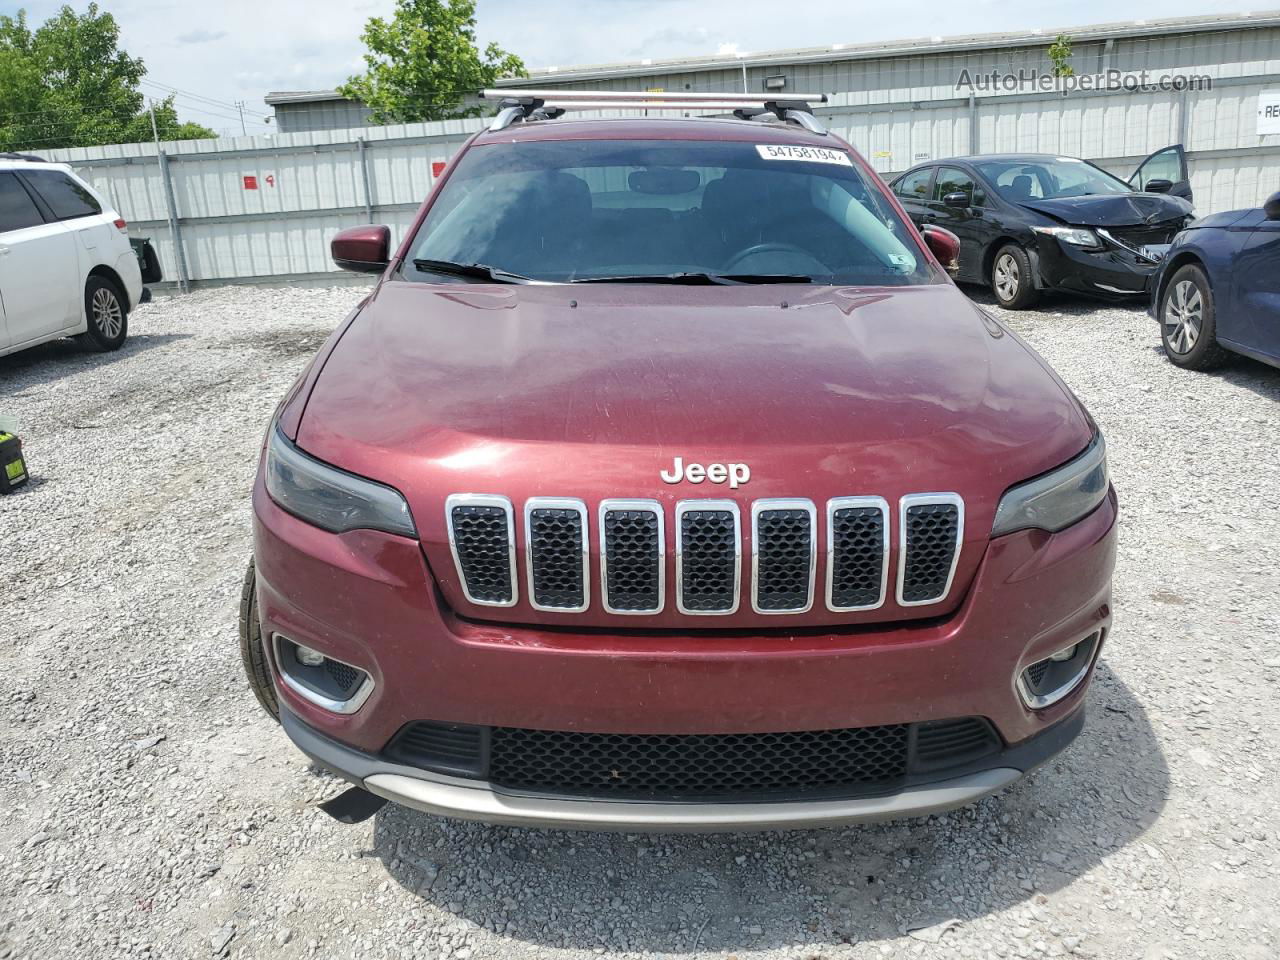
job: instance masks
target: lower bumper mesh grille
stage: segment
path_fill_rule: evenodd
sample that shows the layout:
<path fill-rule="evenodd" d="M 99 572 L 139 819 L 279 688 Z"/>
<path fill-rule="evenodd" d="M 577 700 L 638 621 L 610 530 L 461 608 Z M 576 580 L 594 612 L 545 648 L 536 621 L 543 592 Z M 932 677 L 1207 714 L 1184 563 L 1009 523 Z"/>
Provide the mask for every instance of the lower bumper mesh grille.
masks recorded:
<path fill-rule="evenodd" d="M 606 798 L 659 800 L 742 799 L 756 797 L 796 798 L 815 793 L 853 795 L 890 789 L 916 773 L 932 772 L 967 763 L 1000 750 L 1001 742 L 987 721 L 978 717 L 917 724 L 895 724 L 821 731 L 741 734 L 603 734 L 494 727 L 462 727 L 424 722 L 408 725 L 391 743 L 385 753 L 397 762 L 485 779 L 497 787 L 541 793 Z"/>

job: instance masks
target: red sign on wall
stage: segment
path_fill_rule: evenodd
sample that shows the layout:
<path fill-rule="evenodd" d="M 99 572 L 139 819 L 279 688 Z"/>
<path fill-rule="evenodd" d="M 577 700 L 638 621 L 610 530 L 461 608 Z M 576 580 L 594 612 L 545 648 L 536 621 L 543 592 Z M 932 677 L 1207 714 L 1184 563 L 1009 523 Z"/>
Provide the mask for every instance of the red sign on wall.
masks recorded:
<path fill-rule="evenodd" d="M 258 190 L 258 181 L 256 176 L 246 175 L 242 177 L 244 190 Z"/>
<path fill-rule="evenodd" d="M 431 165 L 432 178 L 437 178 L 441 176 L 447 165 L 447 161 L 433 161 Z"/>

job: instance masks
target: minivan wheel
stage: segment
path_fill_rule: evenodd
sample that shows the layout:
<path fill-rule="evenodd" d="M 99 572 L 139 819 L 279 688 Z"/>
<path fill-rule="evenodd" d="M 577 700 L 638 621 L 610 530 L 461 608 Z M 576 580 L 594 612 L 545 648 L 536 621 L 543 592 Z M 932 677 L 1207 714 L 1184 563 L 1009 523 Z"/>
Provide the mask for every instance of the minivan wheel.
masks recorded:
<path fill-rule="evenodd" d="M 243 582 L 239 613 L 240 650 L 243 665 L 250 687 L 265 711 L 274 719 L 279 721 L 279 707 L 262 639 L 256 594 L 256 574 L 254 561 L 251 560 Z"/>
<path fill-rule="evenodd" d="M 1035 286 L 1031 261 L 1026 251 L 1016 244 L 1005 244 L 997 253 L 992 263 L 991 276 L 991 287 L 1000 306 L 1013 310 L 1026 309 L 1038 301 L 1039 293 Z"/>
<path fill-rule="evenodd" d="M 1199 266 L 1189 264 L 1179 269 L 1170 280 L 1163 294 L 1160 310 L 1161 336 L 1166 355 L 1173 364 L 1187 369 L 1204 370 L 1220 365 L 1227 360 L 1229 355 L 1216 341 L 1216 320 L 1212 289 L 1205 274 Z"/>
<path fill-rule="evenodd" d="M 128 320 L 124 297 L 113 283 L 100 276 L 90 276 L 86 285 L 85 295 L 86 333 L 76 336 L 77 341 L 91 349 L 105 352 L 119 349 L 126 339 Z"/>

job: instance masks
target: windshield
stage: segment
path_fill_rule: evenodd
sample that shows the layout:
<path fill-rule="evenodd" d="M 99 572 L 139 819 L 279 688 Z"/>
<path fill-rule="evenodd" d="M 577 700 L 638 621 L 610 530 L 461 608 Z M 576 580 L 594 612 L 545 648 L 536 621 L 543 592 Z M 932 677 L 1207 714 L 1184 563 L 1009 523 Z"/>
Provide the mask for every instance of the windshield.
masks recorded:
<path fill-rule="evenodd" d="M 1103 194 L 1124 194 L 1134 192 L 1128 184 L 1085 161 L 1072 158 L 1038 158 L 1030 161 L 983 161 L 975 164 L 981 173 L 989 180 L 1004 199 L 1016 203 L 1028 200 L 1066 198 Z"/>
<path fill-rule="evenodd" d="M 413 243 L 404 275 L 409 279 L 437 282 L 477 280 L 579 282 L 624 278 L 641 282 L 809 282 L 843 284 L 898 285 L 936 282 L 938 278 L 877 184 L 871 184 L 844 149 L 710 141 L 567 140 L 479 145 L 466 153 L 441 189 Z"/>

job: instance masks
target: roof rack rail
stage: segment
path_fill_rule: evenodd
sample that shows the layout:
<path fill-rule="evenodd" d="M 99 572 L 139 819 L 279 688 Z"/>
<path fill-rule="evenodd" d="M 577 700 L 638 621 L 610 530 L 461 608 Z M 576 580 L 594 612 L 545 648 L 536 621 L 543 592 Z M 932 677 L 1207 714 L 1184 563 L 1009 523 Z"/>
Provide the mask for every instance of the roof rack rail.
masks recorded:
<path fill-rule="evenodd" d="M 767 119 L 793 123 L 815 134 L 826 135 L 826 128 L 814 117 L 810 104 L 827 102 L 826 94 L 793 94 L 786 97 L 724 93 L 659 93 L 592 90 L 485 90 L 481 93 L 482 99 L 499 101 L 499 111 L 488 128 L 493 133 L 518 122 L 557 118 L 569 110 L 594 110 L 617 109 L 692 111 L 731 113 L 741 120 Z"/>
<path fill-rule="evenodd" d="M 17 160 L 42 163 L 47 162 L 44 158 L 34 155 L 15 152 L 0 152 L 0 159 Z"/>

